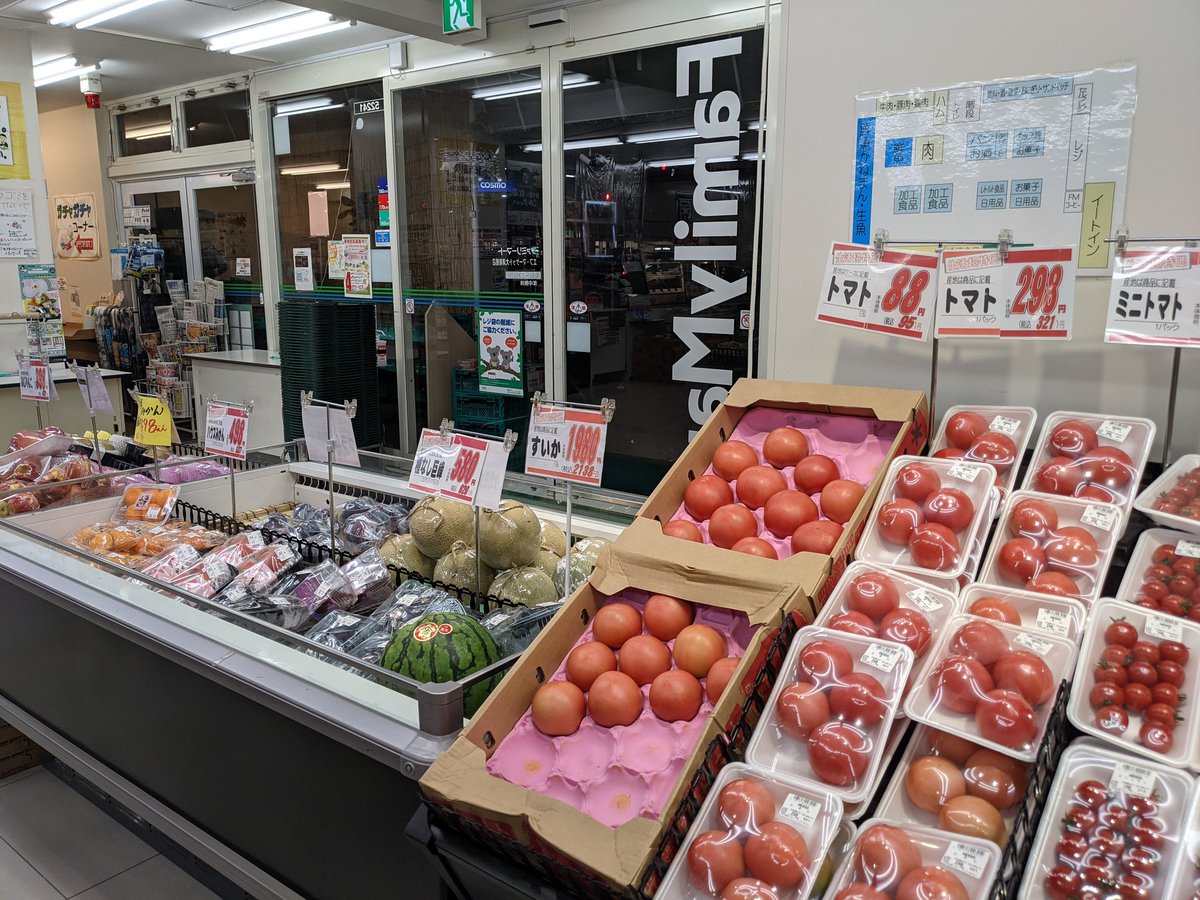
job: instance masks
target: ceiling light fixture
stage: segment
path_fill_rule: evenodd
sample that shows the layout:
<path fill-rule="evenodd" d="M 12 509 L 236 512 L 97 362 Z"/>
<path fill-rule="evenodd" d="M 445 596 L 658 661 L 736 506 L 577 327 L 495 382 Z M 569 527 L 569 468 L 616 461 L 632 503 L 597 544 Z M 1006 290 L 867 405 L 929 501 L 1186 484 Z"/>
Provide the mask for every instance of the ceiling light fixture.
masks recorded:
<path fill-rule="evenodd" d="M 226 32 L 204 40 L 209 50 L 237 54 L 341 30 L 357 24 L 352 20 L 335 20 L 325 12 L 309 10 L 305 12 L 259 24 Z"/>
<path fill-rule="evenodd" d="M 114 18 L 119 17 L 161 2 L 161 0 L 130 0 L 117 6 L 102 11 L 75 23 L 74 27 L 78 29 L 84 29 L 92 27 Z"/>
<path fill-rule="evenodd" d="M 493 100 L 540 93 L 542 89 L 540 81 L 529 80 L 522 82 L 513 82 L 487 86 L 474 90 L 471 95 L 473 99 Z M 563 75 L 562 86 L 563 90 L 598 85 L 598 81 L 590 79 L 583 73 L 568 73 Z"/>
<path fill-rule="evenodd" d="M 315 185 L 315 190 L 341 190 L 350 189 L 351 183 L 347 181 L 342 182 L 320 183 Z"/>
<path fill-rule="evenodd" d="M 637 144 L 699 137 L 698 132 L 693 127 L 667 130 L 655 131 L 629 135 L 625 138 L 627 142 Z"/>
<path fill-rule="evenodd" d="M 77 28 L 86 28 L 115 17 L 120 16 L 160 1 L 161 0 L 70 0 L 49 10 L 49 24 L 54 25 L 73 25 Z"/>
<path fill-rule="evenodd" d="M 74 57 L 67 57 L 34 66 L 33 72 L 35 88 L 47 85 L 99 70 L 99 64 L 80 65 Z"/>
<path fill-rule="evenodd" d="M 334 103 L 332 97 L 316 97 L 276 104 L 274 118 L 282 118 L 299 114 L 345 108 L 345 103 Z"/>
<path fill-rule="evenodd" d="M 345 167 L 341 167 L 336 163 L 321 163 L 319 164 L 303 165 L 280 168 L 279 173 L 283 175 L 291 176 L 317 174 L 347 171 Z"/>
<path fill-rule="evenodd" d="M 622 145 L 624 141 L 618 136 L 608 136 L 564 141 L 563 146 L 563 151 L 588 148 L 595 148 Z M 543 143 L 522 144 L 522 149 L 526 152 L 541 152 L 543 148 Z"/>
<path fill-rule="evenodd" d="M 124 132 L 125 139 L 140 140 L 145 140 L 169 136 L 172 134 L 172 126 L 169 122 L 161 124 L 129 129 Z"/>

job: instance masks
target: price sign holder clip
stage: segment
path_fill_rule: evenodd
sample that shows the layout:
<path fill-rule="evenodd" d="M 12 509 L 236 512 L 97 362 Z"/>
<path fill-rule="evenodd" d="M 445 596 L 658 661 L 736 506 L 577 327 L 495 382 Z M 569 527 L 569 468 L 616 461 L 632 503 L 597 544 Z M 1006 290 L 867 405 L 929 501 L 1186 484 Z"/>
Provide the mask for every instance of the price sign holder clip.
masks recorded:
<path fill-rule="evenodd" d="M 73 362 L 68 365 L 75 376 L 83 394 L 89 415 L 93 437 L 93 446 L 92 459 L 99 461 L 103 455 L 103 451 L 99 437 L 96 413 L 96 404 L 93 397 L 91 383 L 87 376 L 87 371 L 94 369 L 99 372 L 99 367 L 81 366 Z M 83 377 L 79 378 L 82 372 Z"/>
<path fill-rule="evenodd" d="M 206 420 L 208 405 L 214 403 L 244 411 L 248 415 L 252 412 L 254 405 L 253 399 L 244 403 L 220 400 L 215 394 L 208 397 L 206 402 L 204 395 L 200 396 L 201 405 L 206 411 Z M 230 471 L 229 478 L 231 502 L 231 518 L 237 520 L 236 503 L 235 466 L 226 463 Z"/>
<path fill-rule="evenodd" d="M 343 409 L 350 420 L 354 420 L 357 409 L 357 399 L 337 403 L 314 398 L 313 392 L 301 390 L 300 395 L 301 407 L 318 406 L 326 409 L 326 446 L 327 482 L 329 497 L 330 537 L 330 552 L 336 551 L 335 527 L 335 506 L 336 508 L 333 469 L 333 457 L 336 444 L 332 435 L 332 409 Z"/>
<path fill-rule="evenodd" d="M 551 403 L 555 406 L 599 412 L 606 424 L 611 423 L 616 410 L 616 400 L 604 397 L 598 405 L 565 401 L 549 401 L 542 392 L 538 390 L 531 399 L 533 417 L 536 417 L 542 410 L 543 404 Z M 573 530 L 572 526 L 573 512 L 573 482 L 563 478 L 565 490 L 565 505 L 567 556 L 564 590 L 564 599 L 569 598 L 572 590 L 571 578 L 572 574 L 570 559 L 573 549 Z M 887 232 L 881 229 L 876 236 L 883 235 L 882 241 L 886 241 Z"/>

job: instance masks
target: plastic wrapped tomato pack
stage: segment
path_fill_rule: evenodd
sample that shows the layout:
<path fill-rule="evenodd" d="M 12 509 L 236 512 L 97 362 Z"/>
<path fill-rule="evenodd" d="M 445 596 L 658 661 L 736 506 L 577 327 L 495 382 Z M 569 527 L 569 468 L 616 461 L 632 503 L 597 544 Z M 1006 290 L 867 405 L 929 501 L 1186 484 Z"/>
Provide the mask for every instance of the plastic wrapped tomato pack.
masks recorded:
<path fill-rule="evenodd" d="M 960 459 L 991 464 L 997 471 L 996 486 L 1003 496 L 1014 489 L 1020 463 L 1033 435 L 1037 417 L 1036 410 L 1031 407 L 999 406 L 974 406 L 958 405 L 947 410 L 929 448 L 929 457 L 944 459 Z"/>
<path fill-rule="evenodd" d="M 974 743 L 958 735 L 922 725 L 913 734 L 875 812 L 876 817 L 902 823 L 912 823 L 990 841 L 1004 847 L 1024 797 L 1032 765 Z"/>
<path fill-rule="evenodd" d="M 1134 507 L 1160 525 L 1200 535 L 1200 453 L 1185 454 L 1168 468 L 1135 499 Z"/>
<path fill-rule="evenodd" d="M 1200 694 L 1200 625 L 1184 619 L 1159 614 L 1106 598 L 1093 606 L 1076 668 L 1068 711 L 1069 718 L 1080 730 L 1128 750 L 1179 767 L 1200 768 L 1200 731 L 1194 718 L 1195 700 Z"/>
<path fill-rule="evenodd" d="M 856 561 L 848 567 L 814 623 L 818 627 L 892 641 L 909 647 L 914 652 L 914 665 L 909 676 L 910 685 L 923 673 L 933 639 L 957 610 L 957 601 L 952 593 L 934 588 L 920 578 L 905 572 Z"/>
<path fill-rule="evenodd" d="M 1169 874 L 1164 896 L 1181 900 L 1198 900 L 1200 896 L 1200 781 L 1194 787 L 1188 802 L 1179 842 L 1179 848 Z"/>
<path fill-rule="evenodd" d="M 793 641 L 762 716 L 748 744 L 746 761 L 759 767 L 816 782 L 835 792 L 845 804 L 859 803 L 870 793 L 885 754 L 886 740 L 895 717 L 914 658 L 908 647 L 877 639 L 816 627 L 803 629 Z"/>
<path fill-rule="evenodd" d="M 977 583 L 973 583 L 964 588 L 960 596 L 960 607 L 962 612 L 982 618 L 990 619 L 1038 631 L 1043 631 L 1075 641 L 1083 632 L 1088 609 L 1078 600 L 1041 593 Z"/>
<path fill-rule="evenodd" d="M 996 845 L 988 841 L 956 835 L 927 827 L 873 818 L 861 823 L 854 847 L 836 874 L 825 896 L 834 900 L 923 900 L 929 898 L 983 898 L 988 897 L 999 865 L 1001 853 Z"/>
<path fill-rule="evenodd" d="M 811 896 L 820 869 L 838 833 L 843 810 L 840 799 L 814 785 L 732 762 L 722 770 L 698 813 L 681 848 L 654 896 L 660 900 L 702 900 L 713 897 L 757 897 L 761 900 L 804 900 Z"/>
<path fill-rule="evenodd" d="M 1189 618 L 1200 622 L 1200 538 L 1193 534 L 1165 529 L 1149 529 L 1141 534 L 1127 565 L 1123 579 L 1117 593 L 1117 598 L 1153 611 Z"/>
<path fill-rule="evenodd" d="M 1166 892 L 1171 863 L 1179 854 L 1182 825 L 1194 780 L 1184 772 L 1120 752 L 1085 738 L 1075 741 L 1064 751 L 1043 811 L 1034 844 L 1028 856 L 1019 897 L 1143 897 L 1149 900 L 1170 900 L 1191 895 Z"/>
<path fill-rule="evenodd" d="M 1021 628 L 997 621 L 960 614 L 949 622 L 931 653 L 932 660 L 924 678 L 911 689 L 904 706 L 909 717 L 941 730 L 952 732 L 994 750 L 1027 761 L 1033 761 L 1049 720 L 1060 683 L 1073 673 L 1077 649 L 1074 642 L 1044 632 Z"/>
<path fill-rule="evenodd" d="M 277 541 L 259 550 L 239 567 L 239 572 L 227 587 L 226 591 L 239 591 L 243 589 L 252 594 L 265 592 L 281 577 L 300 563 L 300 558 L 285 541 Z"/>
<path fill-rule="evenodd" d="M 1002 510 L 996 533 L 978 579 L 979 583 L 1026 590 L 1082 600 L 1086 607 L 1099 598 L 1107 571 L 1124 524 L 1124 515 L 1116 505 L 1069 498 L 1058 498 L 1025 491 L 1012 493 Z"/>
<path fill-rule="evenodd" d="M 1155 425 L 1150 419 L 1069 412 L 1055 412 L 1046 419 L 1039 437 L 1038 448 L 1026 473 L 1022 489 L 1104 503 L 1115 503 L 1127 513 L 1132 506 L 1155 434 Z"/>
<path fill-rule="evenodd" d="M 956 578 L 966 572 L 974 545 L 991 517 L 996 471 L 990 464 L 900 455 L 890 466 L 856 552 L 856 559 L 919 573 L 931 573 L 943 577 Z"/>

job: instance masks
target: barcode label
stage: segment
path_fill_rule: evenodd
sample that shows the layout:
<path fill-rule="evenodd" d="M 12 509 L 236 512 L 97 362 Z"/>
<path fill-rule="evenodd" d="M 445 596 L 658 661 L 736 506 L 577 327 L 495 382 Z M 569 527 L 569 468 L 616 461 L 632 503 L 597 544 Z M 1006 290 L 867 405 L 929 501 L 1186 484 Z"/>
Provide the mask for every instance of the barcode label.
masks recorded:
<path fill-rule="evenodd" d="M 981 878 L 985 872 L 990 854 L 986 848 L 952 840 L 947 848 L 942 860 L 943 864 L 976 879 Z"/>
<path fill-rule="evenodd" d="M 1180 641 L 1183 635 L 1183 627 L 1178 618 L 1149 615 L 1144 629 L 1145 633 L 1161 640 Z"/>
<path fill-rule="evenodd" d="M 1013 638 L 1014 642 L 1034 651 L 1038 656 L 1043 656 L 1053 649 L 1054 645 L 1053 642 L 1025 634 L 1020 634 Z"/>
<path fill-rule="evenodd" d="M 948 472 L 949 477 L 971 482 L 974 482 L 982 470 L 979 466 L 967 463 L 957 462 L 951 466 Z"/>
<path fill-rule="evenodd" d="M 932 612 L 943 608 L 943 602 L 934 594 L 930 590 L 923 588 L 919 588 L 907 593 L 907 597 L 914 605 L 926 612 Z"/>
<path fill-rule="evenodd" d="M 1097 436 L 1120 443 L 1126 440 L 1132 430 L 1132 425 L 1109 420 L 1105 420 L 1096 431 Z"/>
<path fill-rule="evenodd" d="M 1109 784 L 1109 790 L 1114 793 L 1137 797 L 1148 797 L 1153 793 L 1155 780 L 1154 772 L 1147 768 L 1129 763 L 1119 762 L 1115 764 Z"/>
<path fill-rule="evenodd" d="M 1020 427 L 1021 423 L 1018 419 L 1011 417 L 1001 415 L 997 415 L 991 422 L 989 426 L 990 430 L 1003 434 L 1010 437 L 1016 434 Z"/>
<path fill-rule="evenodd" d="M 885 672 L 891 672 L 902 656 L 902 650 L 899 646 L 883 644 L 872 644 L 860 659 L 864 663 Z"/>
<path fill-rule="evenodd" d="M 795 822 L 803 827 L 809 827 L 813 825 L 821 809 L 821 804 L 814 800 L 789 793 L 780 809 L 780 815 Z"/>
<path fill-rule="evenodd" d="M 1081 523 L 1087 525 L 1101 529 L 1107 532 L 1111 532 L 1119 520 L 1120 510 L 1114 506 L 1089 504 L 1081 516 Z"/>
<path fill-rule="evenodd" d="M 1179 556 L 1193 558 L 1200 558 L 1200 543 L 1186 540 L 1182 540 L 1177 544 L 1175 553 Z"/>
<path fill-rule="evenodd" d="M 1071 616 L 1067 613 L 1062 611 L 1042 608 L 1038 611 L 1035 625 L 1039 629 L 1054 633 L 1064 637 L 1069 635 Z"/>

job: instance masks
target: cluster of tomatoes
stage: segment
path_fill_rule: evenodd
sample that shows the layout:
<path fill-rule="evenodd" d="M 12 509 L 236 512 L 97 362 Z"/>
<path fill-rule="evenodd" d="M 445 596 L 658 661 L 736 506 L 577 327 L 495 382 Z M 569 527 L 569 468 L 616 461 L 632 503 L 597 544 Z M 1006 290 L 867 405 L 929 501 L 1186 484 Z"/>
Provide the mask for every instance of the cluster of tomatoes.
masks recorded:
<path fill-rule="evenodd" d="M 996 557 L 995 569 L 1004 581 L 1031 591 L 1066 597 L 1079 598 L 1092 592 L 1101 561 L 1098 539 L 1089 529 L 1081 525 L 1060 525 L 1058 512 L 1050 502 L 1034 499 L 1023 499 L 1013 506 L 1006 525 L 1010 538 L 1000 547 Z"/>
<path fill-rule="evenodd" d="M 948 445 L 932 454 L 933 458 L 952 459 L 965 459 L 970 461 L 991 464 L 997 471 L 997 485 L 1002 484 L 1004 478 L 1017 460 L 1017 447 L 1012 438 L 1001 432 L 992 430 L 989 421 L 977 412 L 961 411 L 948 418 L 943 436 Z"/>
<path fill-rule="evenodd" d="M 831 640 L 817 639 L 804 646 L 797 657 L 796 668 L 798 680 L 784 688 L 776 701 L 776 711 L 781 731 L 806 747 L 809 764 L 815 777 L 828 784 L 840 787 L 853 787 L 867 774 L 873 754 L 881 745 L 880 727 L 897 698 L 890 698 L 879 680 L 867 672 L 855 671 L 854 659 L 845 645 Z"/>
<path fill-rule="evenodd" d="M 1023 750 L 1031 746 L 1039 728 L 1035 711 L 1053 698 L 1056 684 L 1051 670 L 1038 655 L 1030 651 L 1011 648 L 1006 633 L 990 621 L 975 620 L 962 625 L 951 637 L 947 647 L 948 655 L 935 665 L 929 676 L 935 703 L 952 713 L 973 715 L 978 734 L 986 740 L 1012 749 Z"/>
<path fill-rule="evenodd" d="M 774 798 L 763 784 L 749 778 L 739 778 L 728 783 L 718 796 L 717 813 L 723 827 L 707 831 L 697 836 L 688 849 L 687 864 L 690 883 L 699 892 L 726 900 L 778 900 L 782 894 L 796 890 L 810 873 L 812 865 L 811 855 L 804 837 L 796 828 L 776 818 L 778 812 Z"/>
<path fill-rule="evenodd" d="M 1094 501 L 1120 504 L 1128 500 L 1131 486 L 1136 484 L 1139 473 L 1129 455 L 1119 447 L 1101 444 L 1095 428 L 1083 421 L 1071 420 L 1058 424 L 1048 435 L 1045 452 L 1054 454 L 1037 471 L 1034 478 L 1034 489 L 1046 493 L 1077 497 Z"/>
<path fill-rule="evenodd" d="M 863 831 L 855 844 L 852 874 L 854 881 L 839 890 L 832 900 L 930 900 L 935 897 L 950 900 L 967 900 L 971 895 L 958 875 L 941 865 L 925 865 L 920 847 L 901 827 L 877 823 Z"/>
<path fill-rule="evenodd" d="M 628 603 L 612 602 L 599 609 L 592 622 L 592 640 L 578 645 L 568 655 L 565 665 L 566 680 L 553 680 L 539 687 L 531 704 L 531 718 L 536 728 L 547 736 L 564 736 L 576 733 L 586 713 L 600 727 L 629 726 L 641 716 L 645 703 L 644 686 L 649 685 L 648 700 L 654 715 L 666 722 L 691 720 L 699 713 L 706 692 L 710 702 L 716 704 L 737 667 L 740 658 L 728 655 L 725 637 L 708 625 L 695 623 L 695 609 L 687 601 L 664 595 L 651 595 L 641 613 Z"/>
<path fill-rule="evenodd" d="M 1136 602 L 1138 606 L 1179 617 L 1186 617 L 1200 622 L 1200 559 L 1178 555 L 1176 546 L 1162 543 L 1153 553 L 1151 565 L 1146 569 Z"/>
<path fill-rule="evenodd" d="M 1101 781 L 1087 779 L 1077 786 L 1061 825 L 1061 836 L 1056 847 L 1057 863 L 1046 875 L 1043 883 L 1047 896 L 1054 900 L 1077 900 L 1084 897 L 1148 898 L 1154 887 L 1160 864 L 1164 862 L 1166 824 L 1160 816 L 1156 798 L 1111 793 Z"/>
<path fill-rule="evenodd" d="M 1101 731 L 1121 737 L 1130 729 L 1130 712 L 1143 718 L 1137 739 L 1142 746 L 1159 753 L 1169 753 L 1172 749 L 1174 728 L 1181 719 L 1179 708 L 1185 698 L 1181 694 L 1189 653 L 1188 648 L 1178 641 L 1164 640 L 1157 643 L 1142 640 L 1137 628 L 1125 619 L 1114 619 L 1103 632 L 1106 645 L 1093 671 L 1094 683 L 1089 695 L 1090 704 L 1095 710 L 1095 724 Z"/>
<path fill-rule="evenodd" d="M 1200 521 L 1200 466 L 1196 466 L 1180 477 L 1173 487 L 1154 502 L 1154 510 Z"/>
<path fill-rule="evenodd" d="M 712 462 L 713 474 L 702 475 L 689 483 L 684 494 L 684 509 L 696 522 L 707 523 L 707 540 L 716 546 L 768 558 L 779 558 L 776 546 L 762 536 L 766 532 L 778 541 L 790 541 L 791 551 L 830 554 L 866 492 L 862 484 L 842 477 L 836 461 L 824 455 L 810 454 L 807 439 L 800 430 L 786 426 L 772 430 L 764 440 L 761 459 L 753 447 L 740 440 L 727 440 L 716 449 Z M 704 534 L 694 521 L 679 517 L 663 526 L 664 535 L 704 543 Z"/>
<path fill-rule="evenodd" d="M 943 571 L 954 568 L 960 558 L 965 533 L 975 518 L 976 508 L 968 494 L 957 488 L 943 486 L 941 477 L 935 467 L 925 463 L 914 462 L 901 466 L 891 487 L 891 498 L 882 504 L 877 519 L 877 528 L 880 537 L 886 544 L 907 548 L 914 564 L 922 568 Z"/>
<path fill-rule="evenodd" d="M 854 577 L 850 582 L 844 598 L 845 610 L 830 619 L 825 626 L 831 629 L 873 638 L 880 638 L 907 646 L 913 651 L 915 658 L 920 659 L 928 650 L 932 633 L 929 621 L 920 610 L 900 606 L 900 593 L 893 578 L 882 572 L 865 572 Z"/>

